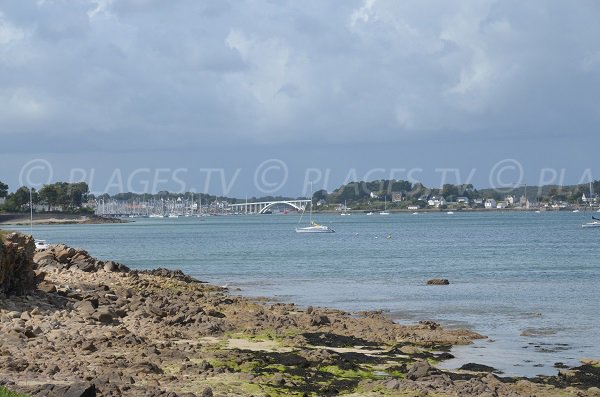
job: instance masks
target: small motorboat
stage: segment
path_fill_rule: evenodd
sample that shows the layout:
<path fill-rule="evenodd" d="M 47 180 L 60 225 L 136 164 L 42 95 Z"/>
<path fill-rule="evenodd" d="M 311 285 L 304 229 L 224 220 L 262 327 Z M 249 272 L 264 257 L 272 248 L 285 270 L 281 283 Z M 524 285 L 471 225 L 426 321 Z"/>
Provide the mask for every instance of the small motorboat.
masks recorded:
<path fill-rule="evenodd" d="M 43 251 L 48 249 L 49 247 L 49 246 L 45 240 L 36 240 L 35 243 L 35 249 L 38 251 Z"/>
<path fill-rule="evenodd" d="M 591 228 L 600 227 L 600 218 L 595 218 L 597 217 L 592 216 L 592 221 L 587 223 L 582 224 L 582 227 L 585 228 Z"/>

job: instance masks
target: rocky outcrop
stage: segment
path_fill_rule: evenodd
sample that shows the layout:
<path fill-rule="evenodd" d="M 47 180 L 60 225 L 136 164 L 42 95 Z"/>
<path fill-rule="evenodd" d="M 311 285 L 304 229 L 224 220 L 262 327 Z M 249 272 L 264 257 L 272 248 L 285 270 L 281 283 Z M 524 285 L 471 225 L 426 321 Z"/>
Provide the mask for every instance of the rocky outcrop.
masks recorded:
<path fill-rule="evenodd" d="M 33 262 L 33 257 L 35 249 L 34 239 L 30 236 L 16 233 L 7 234 L 3 239 L 0 235 L 0 292 L 9 295 L 22 295 L 35 288 L 35 276 Z"/>
<path fill-rule="evenodd" d="M 450 284 L 448 279 L 431 279 L 427 281 L 427 285 L 448 285 Z"/>
<path fill-rule="evenodd" d="M 35 253 L 33 260 L 38 268 L 43 268 L 53 270 L 57 270 L 74 268 L 86 272 L 96 272 L 102 270 L 112 272 L 127 272 L 131 269 L 124 265 L 113 261 L 102 261 L 93 257 L 85 250 L 68 247 L 62 244 L 50 246 L 47 250 Z"/>

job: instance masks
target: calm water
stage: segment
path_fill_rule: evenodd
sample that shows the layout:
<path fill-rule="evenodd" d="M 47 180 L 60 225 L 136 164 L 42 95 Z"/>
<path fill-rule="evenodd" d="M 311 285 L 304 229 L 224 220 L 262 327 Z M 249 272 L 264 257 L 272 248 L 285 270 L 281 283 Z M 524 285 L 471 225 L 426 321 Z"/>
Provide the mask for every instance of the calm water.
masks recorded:
<path fill-rule="evenodd" d="M 558 361 L 574 365 L 583 357 L 600 357 L 600 320 L 597 307 L 600 296 L 600 229 L 582 229 L 579 225 L 590 218 L 588 213 L 486 213 L 424 214 L 319 216 L 319 222 L 334 225 L 338 233 L 313 235 L 294 233 L 298 217 L 277 215 L 170 219 L 142 219 L 130 224 L 35 226 L 34 235 L 51 243 L 61 242 L 86 249 L 94 256 L 118 261 L 135 268 L 176 267 L 205 281 L 240 288 L 245 295 L 267 296 L 304 305 L 320 305 L 352 310 L 387 309 L 401 322 L 430 319 L 449 326 L 466 326 L 491 338 L 468 347 L 454 348 L 457 359 L 447 362 L 447 366 L 456 367 L 468 361 L 491 365 L 509 374 L 529 375 L 557 373 L 552 365 Z M 439 277 L 450 279 L 450 286 L 425 286 L 426 280 Z"/>

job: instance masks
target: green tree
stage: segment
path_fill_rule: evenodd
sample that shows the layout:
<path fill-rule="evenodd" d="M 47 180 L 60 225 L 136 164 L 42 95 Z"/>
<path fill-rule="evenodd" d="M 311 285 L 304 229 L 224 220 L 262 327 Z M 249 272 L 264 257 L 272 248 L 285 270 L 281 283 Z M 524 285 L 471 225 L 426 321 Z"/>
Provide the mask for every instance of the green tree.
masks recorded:
<path fill-rule="evenodd" d="M 14 204 L 18 207 L 24 207 L 26 204 L 28 207 L 30 200 L 30 192 L 28 187 L 22 186 L 13 193 L 13 200 Z"/>
<path fill-rule="evenodd" d="M 10 187 L 6 184 L 0 181 L 0 198 L 4 198 L 7 197 L 8 193 L 8 188 Z"/>
<path fill-rule="evenodd" d="M 444 184 L 442 188 L 441 195 L 447 199 L 449 201 L 454 201 L 457 196 L 459 196 L 459 190 L 457 186 L 450 184 Z"/>
<path fill-rule="evenodd" d="M 328 197 L 327 191 L 323 189 L 316 191 L 313 195 L 312 200 L 313 198 L 313 202 L 317 203 L 321 200 L 327 200 L 327 195 Z"/>
<path fill-rule="evenodd" d="M 81 182 L 77 183 L 67 184 L 67 192 L 69 202 L 68 207 L 69 209 L 74 210 L 81 208 L 84 201 L 87 201 L 87 196 L 89 192 L 89 188 L 87 182 Z"/>
<path fill-rule="evenodd" d="M 48 211 L 50 211 L 51 207 L 55 207 L 59 205 L 59 190 L 55 184 L 51 184 L 49 185 L 45 185 L 41 188 L 39 193 L 40 201 L 48 206 Z"/>

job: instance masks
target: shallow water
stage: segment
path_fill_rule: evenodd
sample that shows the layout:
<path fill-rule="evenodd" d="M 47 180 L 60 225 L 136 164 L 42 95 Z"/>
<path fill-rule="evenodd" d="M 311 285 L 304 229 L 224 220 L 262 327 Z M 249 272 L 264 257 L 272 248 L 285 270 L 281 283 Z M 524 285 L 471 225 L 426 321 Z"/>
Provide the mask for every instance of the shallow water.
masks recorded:
<path fill-rule="evenodd" d="M 137 268 L 176 267 L 204 281 L 241 288 L 244 295 L 267 296 L 304 305 L 320 305 L 352 310 L 385 309 L 401 322 L 430 319 L 448 326 L 466 326 L 491 338 L 452 351 L 458 357 L 446 363 L 447 367 L 456 367 L 466 362 L 487 364 L 513 375 L 555 374 L 553 364 L 558 361 L 575 366 L 581 357 L 600 357 L 600 339 L 597 303 L 600 297 L 599 254 L 600 229 L 583 229 L 579 226 L 590 217 L 584 213 L 550 212 L 541 213 L 493 212 L 457 213 L 450 215 L 443 213 L 378 215 L 318 216 L 320 222 L 334 225 L 338 233 L 316 235 L 298 234 L 293 231 L 299 217 L 278 215 L 164 219 L 141 219 L 129 224 L 35 226 L 34 235 L 38 238 L 84 248 L 97 257 L 115 260 Z M 429 278 L 449 278 L 449 286 L 425 286 Z M 28 227 L 12 227 L 28 233 Z"/>

